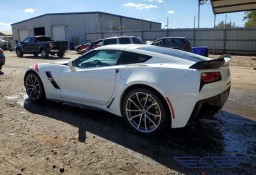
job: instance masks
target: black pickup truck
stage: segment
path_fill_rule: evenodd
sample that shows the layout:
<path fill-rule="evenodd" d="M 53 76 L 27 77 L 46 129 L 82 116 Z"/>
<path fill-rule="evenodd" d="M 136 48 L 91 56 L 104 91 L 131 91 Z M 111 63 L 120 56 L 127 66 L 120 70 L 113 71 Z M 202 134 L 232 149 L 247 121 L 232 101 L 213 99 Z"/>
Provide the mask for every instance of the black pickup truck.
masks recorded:
<path fill-rule="evenodd" d="M 50 37 L 42 36 L 34 36 L 32 37 L 28 37 L 22 42 L 21 42 L 15 46 L 15 50 L 18 57 L 23 57 L 23 54 L 34 54 L 34 56 L 38 56 L 39 53 L 43 59 L 49 57 L 49 54 L 54 55 L 57 53 L 57 55 L 62 58 L 65 52 L 68 48 L 68 42 L 66 41 L 53 41 Z"/>

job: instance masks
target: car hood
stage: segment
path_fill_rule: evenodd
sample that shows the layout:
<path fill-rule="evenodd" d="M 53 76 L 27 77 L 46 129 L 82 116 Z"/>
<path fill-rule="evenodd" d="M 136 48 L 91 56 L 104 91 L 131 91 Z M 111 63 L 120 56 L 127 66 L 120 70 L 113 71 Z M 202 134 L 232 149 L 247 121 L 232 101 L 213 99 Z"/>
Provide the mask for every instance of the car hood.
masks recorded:
<path fill-rule="evenodd" d="M 69 64 L 67 63 L 70 62 L 70 59 L 69 61 L 65 60 L 61 61 L 59 61 L 52 64 L 65 65 Z"/>

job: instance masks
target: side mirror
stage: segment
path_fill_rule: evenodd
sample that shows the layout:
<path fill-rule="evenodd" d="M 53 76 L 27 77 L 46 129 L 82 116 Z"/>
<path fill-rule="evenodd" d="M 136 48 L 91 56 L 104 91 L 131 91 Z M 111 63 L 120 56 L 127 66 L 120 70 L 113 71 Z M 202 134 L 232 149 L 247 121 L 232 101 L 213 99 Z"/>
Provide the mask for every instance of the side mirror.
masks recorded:
<path fill-rule="evenodd" d="M 73 61 L 69 61 L 68 64 L 69 68 L 74 71 L 76 70 L 73 64 Z"/>

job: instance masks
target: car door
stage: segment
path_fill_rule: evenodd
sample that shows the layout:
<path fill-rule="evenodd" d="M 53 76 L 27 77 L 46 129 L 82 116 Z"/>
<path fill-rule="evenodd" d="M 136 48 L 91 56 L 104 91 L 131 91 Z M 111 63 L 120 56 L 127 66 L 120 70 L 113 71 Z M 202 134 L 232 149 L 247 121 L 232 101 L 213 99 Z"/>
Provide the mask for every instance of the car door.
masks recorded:
<path fill-rule="evenodd" d="M 24 40 L 21 44 L 22 44 L 22 48 L 21 46 L 22 49 L 22 52 L 25 53 L 29 53 L 30 51 L 30 45 L 31 37 L 29 37 L 25 39 Z"/>
<path fill-rule="evenodd" d="M 61 89 L 60 93 L 62 99 L 70 101 L 77 102 L 85 104 L 94 104 L 103 105 L 107 104 L 110 100 L 112 96 L 114 90 L 116 77 L 116 64 L 118 59 L 121 54 L 121 51 L 107 50 L 94 50 L 84 55 L 73 61 L 73 69 L 66 69 L 62 72 L 60 72 L 59 77 L 59 81 Z"/>

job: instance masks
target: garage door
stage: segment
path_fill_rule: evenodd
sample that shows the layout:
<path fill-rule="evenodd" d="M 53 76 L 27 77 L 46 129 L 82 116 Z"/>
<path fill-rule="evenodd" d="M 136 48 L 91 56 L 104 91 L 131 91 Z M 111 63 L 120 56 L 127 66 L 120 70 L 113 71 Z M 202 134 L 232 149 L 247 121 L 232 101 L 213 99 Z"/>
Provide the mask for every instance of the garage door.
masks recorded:
<path fill-rule="evenodd" d="M 53 40 L 57 41 L 61 41 L 66 40 L 65 37 L 66 39 L 65 34 L 65 27 L 64 25 L 60 25 L 58 26 L 52 26 Z"/>
<path fill-rule="evenodd" d="M 19 30 L 19 41 L 23 41 L 24 39 L 28 37 L 28 30 Z"/>

